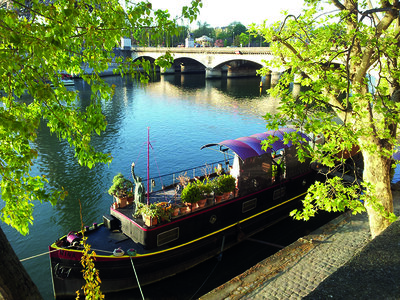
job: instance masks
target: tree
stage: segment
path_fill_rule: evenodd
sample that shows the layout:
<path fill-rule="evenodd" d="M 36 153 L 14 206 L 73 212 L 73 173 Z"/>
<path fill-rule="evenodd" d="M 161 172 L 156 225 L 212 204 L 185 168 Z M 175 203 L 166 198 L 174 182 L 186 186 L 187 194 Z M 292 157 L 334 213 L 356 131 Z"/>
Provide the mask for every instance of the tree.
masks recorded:
<path fill-rule="evenodd" d="M 247 30 L 245 26 L 239 22 L 232 22 L 232 23 L 228 25 L 227 31 L 232 41 L 231 45 L 239 46 L 240 42 L 238 38 L 238 37 L 241 33 L 245 33 Z"/>
<path fill-rule="evenodd" d="M 250 39 L 249 35 L 244 33 L 241 33 L 239 36 L 240 45 L 247 47 L 249 45 Z"/>
<path fill-rule="evenodd" d="M 364 167 L 362 181 L 355 181 L 350 186 L 337 177 L 327 179 L 326 183 L 313 185 L 304 201 L 303 211 L 297 211 L 295 217 L 307 219 L 316 214 L 318 210 L 337 211 L 351 210 L 355 213 L 367 210 L 371 233 L 374 237 L 383 231 L 394 219 L 390 176 L 393 166 L 392 156 L 398 144 L 396 132 L 400 117 L 399 52 L 400 39 L 399 12 L 399 1 L 378 1 L 374 4 L 369 1 L 343 0 L 327 1 L 335 5 L 336 10 L 325 12 L 323 8 L 323 1 L 306 0 L 307 10 L 300 16 L 286 15 L 283 21 L 270 26 L 253 27 L 254 32 L 260 31 L 267 40 L 272 42 L 272 50 L 276 58 L 262 72 L 266 73 L 268 68 L 280 68 L 286 70 L 277 86 L 271 91 L 272 95 L 282 97 L 282 102 L 277 115 L 266 115 L 267 127 L 276 128 L 290 123 L 308 132 L 325 134 L 326 143 L 313 148 L 309 145 L 303 155 L 310 155 L 312 159 L 336 171 L 347 163 L 351 165 L 351 160 L 346 161 L 344 157 L 332 155 L 338 153 L 350 152 L 353 146 L 358 146 L 364 159 Z M 288 92 L 288 85 L 296 78 L 304 88 L 297 99 Z"/>
<path fill-rule="evenodd" d="M 204 35 L 210 37 L 210 38 L 214 38 L 215 36 L 215 32 L 214 28 L 211 28 L 209 24 L 205 22 L 203 23 L 202 24 L 199 20 L 198 25 L 198 29 L 194 30 L 193 33 L 194 37 L 197 38 L 204 36 Z"/>
<path fill-rule="evenodd" d="M 118 46 L 123 36 L 146 42 L 150 36 L 154 38 L 162 37 L 164 33 L 178 34 L 178 27 L 167 11 L 152 9 L 151 3 L 144 1 L 133 4 L 127 3 L 125 10 L 117 0 L 107 1 L 90 0 L 85 2 L 65 0 L 48 1 L 34 0 L 28 1 L 8 0 L 0 0 L 0 108 L 0 181 L 1 195 L 4 205 L 0 212 L 0 219 L 23 234 L 29 233 L 29 225 L 33 222 L 32 211 L 36 202 L 54 202 L 64 198 L 67 192 L 60 187 L 51 187 L 44 174 L 31 174 L 31 168 L 38 153 L 35 147 L 36 134 L 39 124 L 43 122 L 61 139 L 66 140 L 75 151 L 76 158 L 81 165 L 91 168 L 97 163 L 109 163 L 112 155 L 96 151 L 91 144 L 92 135 L 101 135 L 106 126 L 105 118 L 102 114 L 102 102 L 110 100 L 113 94 L 113 87 L 106 84 L 99 75 L 108 68 L 109 63 L 116 62 L 119 66 L 116 72 L 133 74 L 140 64 L 145 70 L 140 75 L 141 80 L 145 82 L 149 79 L 150 66 L 148 62 L 125 59 L 113 55 L 113 49 Z M 61 79 L 64 72 L 72 74 L 79 74 L 91 87 L 92 92 L 90 105 L 83 110 L 77 106 L 79 93 L 65 89 Z M 196 17 L 201 6 L 201 0 L 193 0 L 190 7 L 182 7 L 182 17 L 192 22 Z M 0 272 L 0 294 L 9 289 L 2 285 L 18 271 L 3 265 L 9 272 Z M 173 58 L 168 54 L 154 62 L 160 66 L 168 66 Z M 25 93 L 32 97 L 28 102 L 20 99 Z M 92 74 L 85 74 L 86 66 L 93 70 Z M 5 244 L 4 235 L 0 235 L 0 244 Z M 1 253 L 5 256 L 16 256 L 12 252 Z"/>

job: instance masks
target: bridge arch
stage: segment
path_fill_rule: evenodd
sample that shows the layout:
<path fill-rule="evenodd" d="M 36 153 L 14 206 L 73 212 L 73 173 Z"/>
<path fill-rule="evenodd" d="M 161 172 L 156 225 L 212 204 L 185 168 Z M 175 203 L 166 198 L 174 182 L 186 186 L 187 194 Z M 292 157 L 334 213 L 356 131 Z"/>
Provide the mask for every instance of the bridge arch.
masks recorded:
<path fill-rule="evenodd" d="M 156 59 L 168 51 L 174 56 L 174 66 L 167 70 L 160 70 L 164 73 L 170 73 L 175 72 L 175 68 L 179 71 L 179 65 L 192 65 L 182 69 L 186 72 L 205 70 L 206 74 L 206 78 L 220 78 L 223 70 L 227 69 L 229 77 L 252 76 L 256 75 L 256 70 L 264 66 L 264 60 L 268 60 L 273 58 L 270 48 L 249 48 L 245 47 L 241 48 L 159 48 L 146 47 L 142 48 L 132 48 L 132 58 L 139 58 L 143 56 L 150 57 Z M 274 77 L 284 70 L 271 70 Z"/>

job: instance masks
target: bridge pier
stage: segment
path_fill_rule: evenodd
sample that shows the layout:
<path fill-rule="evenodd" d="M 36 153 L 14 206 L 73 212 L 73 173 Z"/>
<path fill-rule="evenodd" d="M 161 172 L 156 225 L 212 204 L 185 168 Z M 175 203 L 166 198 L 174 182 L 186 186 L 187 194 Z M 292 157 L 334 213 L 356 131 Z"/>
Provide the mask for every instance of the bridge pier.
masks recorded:
<path fill-rule="evenodd" d="M 211 68 L 206 68 L 206 72 L 205 77 L 207 79 L 220 79 L 222 76 L 222 71 L 221 69 Z"/>
<path fill-rule="evenodd" d="M 260 83 L 260 87 L 262 87 L 266 89 L 270 89 L 271 87 L 271 73 L 270 73 L 266 75 L 261 77 Z"/>
<path fill-rule="evenodd" d="M 281 73 L 279 72 L 273 71 L 275 72 L 271 72 L 271 86 L 276 86 L 278 84 Z"/>

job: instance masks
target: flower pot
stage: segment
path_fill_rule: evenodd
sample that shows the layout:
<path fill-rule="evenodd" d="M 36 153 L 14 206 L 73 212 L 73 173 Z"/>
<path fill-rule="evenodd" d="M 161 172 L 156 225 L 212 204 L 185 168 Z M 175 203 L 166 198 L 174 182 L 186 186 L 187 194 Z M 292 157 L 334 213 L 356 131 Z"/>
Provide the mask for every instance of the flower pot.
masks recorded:
<path fill-rule="evenodd" d="M 215 202 L 218 203 L 222 201 L 222 197 L 224 196 L 221 195 L 215 195 Z"/>
<path fill-rule="evenodd" d="M 146 226 L 149 227 L 157 225 L 157 218 L 148 216 L 143 216 L 144 220 Z"/>
<path fill-rule="evenodd" d="M 199 208 L 201 208 L 205 207 L 205 206 L 207 202 L 207 198 L 206 198 L 199 200 L 197 203 Z"/>
<path fill-rule="evenodd" d="M 228 200 L 230 198 L 231 192 L 225 192 L 227 193 L 223 193 L 222 198 L 223 201 Z"/>
<path fill-rule="evenodd" d="M 134 199 L 134 197 L 132 196 L 128 197 L 127 198 L 127 205 L 129 205 L 133 203 Z"/>
<path fill-rule="evenodd" d="M 119 204 L 119 208 L 123 208 L 127 206 L 128 204 L 128 197 L 114 197 L 116 198 L 116 202 Z"/>
<path fill-rule="evenodd" d="M 190 211 L 190 208 L 189 207 L 185 205 L 185 206 L 180 207 L 180 210 L 181 214 L 184 214 Z"/>
<path fill-rule="evenodd" d="M 172 211 L 172 216 L 174 217 L 178 216 L 180 209 L 178 206 L 176 209 L 175 207 Z"/>

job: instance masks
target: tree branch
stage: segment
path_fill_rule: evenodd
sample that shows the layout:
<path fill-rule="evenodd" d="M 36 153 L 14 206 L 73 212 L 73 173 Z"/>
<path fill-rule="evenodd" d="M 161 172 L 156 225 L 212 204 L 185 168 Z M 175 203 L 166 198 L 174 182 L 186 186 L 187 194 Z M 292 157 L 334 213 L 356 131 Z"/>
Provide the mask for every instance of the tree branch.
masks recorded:
<path fill-rule="evenodd" d="M 338 8 L 341 10 L 345 10 L 346 8 L 344 5 L 337 0 L 332 0 L 333 4 Z"/>

